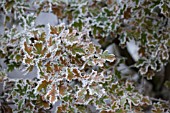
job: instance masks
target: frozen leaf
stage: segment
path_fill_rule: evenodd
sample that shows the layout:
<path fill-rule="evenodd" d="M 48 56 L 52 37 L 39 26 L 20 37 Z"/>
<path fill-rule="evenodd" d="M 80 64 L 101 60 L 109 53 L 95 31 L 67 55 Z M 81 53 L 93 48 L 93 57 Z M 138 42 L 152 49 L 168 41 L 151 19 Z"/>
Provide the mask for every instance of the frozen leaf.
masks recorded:
<path fill-rule="evenodd" d="M 12 63 L 8 64 L 8 68 L 7 71 L 10 72 L 14 70 L 14 69 L 19 67 L 20 65 L 20 63 L 10 62 Z"/>
<path fill-rule="evenodd" d="M 83 26 L 83 22 L 79 19 L 79 20 L 74 22 L 72 25 L 73 26 L 79 29 L 80 30 L 81 30 Z"/>
<path fill-rule="evenodd" d="M 15 2 L 13 1 L 9 1 L 11 2 L 7 2 L 5 6 L 5 7 L 7 10 L 11 9 Z"/>
<path fill-rule="evenodd" d="M 163 113 L 164 112 L 164 108 L 162 108 L 162 105 L 158 102 L 159 103 L 154 103 L 154 104 L 152 108 L 152 112 L 155 113 Z"/>
<path fill-rule="evenodd" d="M 31 64 L 33 62 L 33 58 L 31 58 L 28 56 L 24 59 L 26 64 Z"/>
<path fill-rule="evenodd" d="M 50 107 L 50 103 L 42 99 L 44 98 L 41 96 L 40 95 L 36 101 L 36 105 L 37 103 L 38 105 L 44 107 L 42 108 L 49 109 Z"/>
<path fill-rule="evenodd" d="M 121 98 L 120 101 L 120 105 L 124 107 L 124 105 L 125 105 L 127 101 L 127 96 L 126 98 L 125 96 Z"/>
<path fill-rule="evenodd" d="M 169 17 L 168 10 L 168 4 L 164 1 L 156 1 L 152 2 L 148 0 L 130 0 L 122 1 L 108 0 L 82 1 L 80 0 L 76 3 L 72 1 L 56 1 L 58 0 L 43 2 L 45 1 L 33 1 L 30 3 L 17 0 L 13 5 L 9 5 L 10 2 L 2 2 L 1 7 L 2 14 L 5 14 L 4 23 L 6 21 L 4 34 L 1 38 L 0 45 L 0 56 L 6 59 L 8 67 L 11 71 L 17 67 L 21 68 L 24 67 L 28 71 L 32 71 L 34 67 L 38 69 L 38 75 L 41 75 L 31 81 L 31 85 L 24 85 L 30 83 L 28 82 L 16 81 L 19 83 L 11 86 L 6 82 L 7 89 L 5 89 L 8 99 L 16 103 L 23 99 L 25 101 L 21 108 L 21 112 L 28 112 L 27 109 L 30 109 L 26 105 L 29 101 L 34 107 L 29 112 L 47 112 L 51 110 L 50 105 L 60 99 L 60 104 L 57 109 L 57 113 L 66 112 L 92 112 L 87 110 L 89 105 L 92 105 L 99 112 L 121 113 L 132 112 L 140 112 L 146 108 L 151 107 L 158 111 L 157 108 L 163 109 L 162 104 L 157 106 L 151 103 L 150 98 L 143 98 L 143 94 L 139 94 L 138 90 L 134 90 L 135 83 L 142 83 L 140 77 L 130 79 L 130 76 L 125 76 L 117 68 L 121 64 L 125 64 L 126 62 L 118 61 L 127 56 L 120 52 L 120 57 L 114 65 L 115 56 L 107 51 L 101 52 L 113 42 L 118 47 L 118 51 L 121 50 L 121 45 L 125 46 L 128 41 L 133 40 L 138 44 L 140 59 L 135 66 L 142 76 L 144 76 L 151 79 L 156 71 L 157 71 L 168 62 L 169 56 L 169 34 L 169 27 L 167 21 Z M 66 21 L 66 25 L 62 24 L 55 26 L 51 26 L 49 25 L 45 28 L 34 23 L 34 15 L 41 13 L 42 12 L 50 12 L 56 15 L 59 19 L 56 24 Z M 16 29 L 17 26 L 21 26 L 21 30 Z M 31 7 L 36 11 L 29 11 Z M 13 45 L 11 50 L 8 45 Z M 132 80 L 134 84 L 133 83 L 127 80 Z"/>
<path fill-rule="evenodd" d="M 88 87 L 89 94 L 91 95 L 95 95 L 95 94 L 100 98 L 105 92 L 105 90 L 100 86 L 102 85 L 98 85 L 94 83 Z"/>
<path fill-rule="evenodd" d="M 7 77 L 5 72 L 1 71 L 0 72 L 0 82 L 4 82 L 2 81 Z"/>
<path fill-rule="evenodd" d="M 135 95 L 134 97 L 132 96 L 128 98 L 129 104 L 131 104 L 131 102 L 134 106 L 138 106 L 140 103 L 140 98 L 139 98 Z"/>
<path fill-rule="evenodd" d="M 25 41 L 24 44 L 24 48 L 26 49 L 24 49 L 29 55 L 32 51 L 32 47 L 29 47 Z"/>
<path fill-rule="evenodd" d="M 54 66 L 55 71 L 57 71 L 57 72 L 61 70 L 61 66 L 60 66 L 56 64 Z"/>
<path fill-rule="evenodd" d="M 126 12 L 125 10 L 124 13 L 124 18 L 127 19 L 131 17 L 131 8 L 127 8 Z"/>
<path fill-rule="evenodd" d="M 111 91 L 115 92 L 114 91 L 118 88 L 118 83 L 112 83 L 111 87 Z"/>
<path fill-rule="evenodd" d="M 17 62 L 20 61 L 22 57 L 20 56 L 22 55 L 17 54 L 15 57 L 15 58 Z"/>
<path fill-rule="evenodd" d="M 67 104 L 63 104 L 59 106 L 58 105 L 56 112 L 57 113 L 59 113 L 66 112 L 66 111 L 68 107 L 68 105 Z"/>
<path fill-rule="evenodd" d="M 53 104 L 57 101 L 57 97 L 56 93 L 57 93 L 56 87 L 57 86 L 53 85 L 51 90 L 47 93 L 47 97 L 49 97 L 49 102 Z"/>
<path fill-rule="evenodd" d="M 87 93 L 86 88 L 82 88 L 84 89 L 79 89 L 79 91 L 77 93 L 77 103 L 81 104 L 85 103 L 85 96 Z"/>
<path fill-rule="evenodd" d="M 145 104 L 147 105 L 151 105 L 151 102 L 149 98 L 145 96 L 144 98 L 143 96 L 141 101 Z"/>
<path fill-rule="evenodd" d="M 38 43 L 34 43 L 36 44 L 34 45 L 36 49 L 36 54 L 41 54 L 42 52 L 42 48 L 43 46 L 41 42 L 36 42 Z"/>
<path fill-rule="evenodd" d="M 52 8 L 53 12 L 59 19 L 63 17 L 63 13 L 62 10 L 63 12 L 63 7 L 59 6 L 58 7 L 54 7 Z"/>
<path fill-rule="evenodd" d="M 115 56 L 113 54 L 109 54 L 107 50 L 106 51 L 105 50 L 101 56 L 101 58 L 102 58 L 110 62 L 116 61 L 115 60 Z"/>
<path fill-rule="evenodd" d="M 119 69 L 115 68 L 115 74 L 118 79 L 121 79 L 121 72 L 117 70 Z"/>
<path fill-rule="evenodd" d="M 126 90 L 129 91 L 133 91 L 134 89 L 134 88 L 130 82 L 126 82 Z"/>
<path fill-rule="evenodd" d="M 52 66 L 49 61 L 47 64 L 45 64 L 48 74 L 49 73 L 53 71 Z"/>
<path fill-rule="evenodd" d="M 80 47 L 74 47 L 72 50 L 73 55 L 77 54 L 82 55 L 85 53 L 83 49 Z"/>
<path fill-rule="evenodd" d="M 148 73 L 148 71 L 149 65 L 147 65 L 142 67 L 141 67 L 139 71 L 142 75 L 146 75 L 144 74 Z"/>
<path fill-rule="evenodd" d="M 119 107 L 117 101 L 114 101 L 111 106 L 112 110 L 115 112 Z"/>
<path fill-rule="evenodd" d="M 72 80 L 74 78 L 74 74 L 72 72 L 70 68 L 68 68 L 67 71 L 67 78 L 68 80 Z"/>
<path fill-rule="evenodd" d="M 22 98 L 20 101 L 19 99 L 18 105 L 18 109 L 22 109 L 23 103 L 24 105 L 24 100 Z"/>
<path fill-rule="evenodd" d="M 84 113 L 87 112 L 87 107 L 83 105 L 78 105 L 76 106 L 78 110 L 80 113 Z"/>
<path fill-rule="evenodd" d="M 137 63 L 135 65 L 136 67 L 140 67 L 144 65 L 146 63 L 146 59 L 139 59 Z"/>
<path fill-rule="evenodd" d="M 67 93 L 67 86 L 63 85 L 60 85 L 58 86 L 59 90 L 59 94 L 63 96 Z"/>
<path fill-rule="evenodd" d="M 155 75 L 154 71 L 150 69 L 149 71 L 148 69 L 148 72 L 146 74 L 147 79 L 149 80 L 153 79 L 151 78 L 155 76 Z"/>
<path fill-rule="evenodd" d="M 46 89 L 47 87 L 51 82 L 52 81 L 48 81 L 44 80 L 40 82 L 37 88 L 37 91 L 40 91 L 42 89 Z"/>
<path fill-rule="evenodd" d="M 73 67 L 73 72 L 76 77 L 79 78 L 81 75 L 81 73 L 78 69 L 74 68 Z"/>

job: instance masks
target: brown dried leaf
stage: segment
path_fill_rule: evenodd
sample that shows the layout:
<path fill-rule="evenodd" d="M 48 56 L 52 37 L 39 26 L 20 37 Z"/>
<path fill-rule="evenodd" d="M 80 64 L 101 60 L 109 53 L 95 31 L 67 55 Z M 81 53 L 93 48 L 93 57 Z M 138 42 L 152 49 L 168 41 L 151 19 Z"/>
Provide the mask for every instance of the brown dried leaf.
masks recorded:
<path fill-rule="evenodd" d="M 50 103 L 53 103 L 57 101 L 56 92 L 56 87 L 57 86 L 53 85 L 51 91 L 46 95 L 50 97 L 50 101 L 49 99 Z"/>
<path fill-rule="evenodd" d="M 27 43 L 25 41 L 24 44 L 24 48 L 26 49 L 24 49 L 29 55 L 31 53 L 32 49 L 32 47 L 28 47 Z"/>

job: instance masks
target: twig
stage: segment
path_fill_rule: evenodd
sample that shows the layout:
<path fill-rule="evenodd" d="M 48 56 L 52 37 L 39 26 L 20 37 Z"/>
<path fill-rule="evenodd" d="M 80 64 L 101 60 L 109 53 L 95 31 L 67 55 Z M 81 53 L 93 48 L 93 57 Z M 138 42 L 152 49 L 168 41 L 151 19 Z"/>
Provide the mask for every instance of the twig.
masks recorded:
<path fill-rule="evenodd" d="M 128 66 L 119 70 L 120 71 L 122 71 L 128 69 L 135 67 L 134 65 L 130 65 L 132 66 Z"/>
<path fill-rule="evenodd" d="M 153 98 L 154 97 L 150 97 L 151 100 L 154 101 L 160 102 L 164 103 L 169 104 L 170 102 L 165 100 Z"/>

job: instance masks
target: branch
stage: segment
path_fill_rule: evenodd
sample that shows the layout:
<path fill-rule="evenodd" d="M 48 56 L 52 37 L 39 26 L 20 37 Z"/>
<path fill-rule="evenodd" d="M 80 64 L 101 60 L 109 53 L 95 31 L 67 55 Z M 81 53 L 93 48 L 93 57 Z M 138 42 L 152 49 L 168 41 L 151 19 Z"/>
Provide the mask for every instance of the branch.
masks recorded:
<path fill-rule="evenodd" d="M 165 100 L 153 98 L 154 97 L 150 97 L 151 100 L 154 101 L 160 102 L 168 104 L 170 104 L 170 102 Z"/>

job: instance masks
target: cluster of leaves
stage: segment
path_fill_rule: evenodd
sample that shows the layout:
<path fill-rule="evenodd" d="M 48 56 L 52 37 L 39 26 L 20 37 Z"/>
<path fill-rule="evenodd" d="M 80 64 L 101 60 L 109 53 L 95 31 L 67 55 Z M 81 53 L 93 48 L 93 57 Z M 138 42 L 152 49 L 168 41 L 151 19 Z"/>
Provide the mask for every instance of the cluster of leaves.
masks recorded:
<path fill-rule="evenodd" d="M 28 10 L 26 10 L 32 8 L 32 6 L 34 3 L 35 2 L 27 1 L 23 2 L 20 0 L 9 0 L 11 1 L 2 0 L 0 5 L 2 14 L 3 14 L 4 18 L 4 25 L 6 28 L 4 29 L 8 29 L 8 27 L 15 25 L 15 26 L 20 25 L 24 30 L 28 28 L 29 27 L 34 25 L 34 21 L 36 17 L 36 15 Z"/>
<path fill-rule="evenodd" d="M 140 69 L 140 73 L 150 79 L 154 76 L 154 72 L 161 71 L 161 66 L 166 64 L 169 59 L 169 35 L 170 27 L 168 21 L 170 17 L 170 8 L 169 3 L 165 0 L 156 0 L 152 1 L 146 0 L 141 1 L 137 0 L 124 0 L 119 3 L 113 0 L 108 0 L 104 1 L 101 0 L 97 1 L 83 1 L 78 4 L 76 2 L 68 5 L 68 7 L 64 7 L 67 5 L 60 4 L 61 9 L 62 13 L 56 13 L 55 7 L 53 8 L 54 14 L 62 18 L 63 17 L 67 18 L 71 25 L 81 31 L 84 27 L 89 29 L 89 31 L 94 38 L 99 40 L 98 42 L 104 47 L 112 40 L 118 38 L 122 47 L 124 47 L 129 40 L 135 40 L 138 44 L 140 48 L 139 51 L 140 58 L 136 65 Z"/>
<path fill-rule="evenodd" d="M 138 71 L 149 79 L 152 79 L 155 71 L 159 71 L 161 66 L 166 64 L 169 59 L 169 33 L 170 29 L 168 25 L 166 25 L 170 15 L 169 14 L 170 7 L 166 0 L 156 0 L 152 1 L 146 0 L 141 1 L 137 0 L 125 0 L 120 3 L 114 0 L 110 0 L 104 1 L 100 0 L 88 1 L 79 0 L 72 2 L 55 1 L 33 2 L 30 1 L 26 2 L 19 0 L 11 0 L 10 2 L 4 1 L 0 4 L 5 15 L 5 22 L 4 27 L 8 24 L 12 24 L 12 28 L 7 28 L 1 37 L 0 48 L 0 57 L 5 58 L 5 62 L 8 67 L 7 72 L 12 71 L 16 68 L 22 69 L 26 74 L 30 72 L 35 68 L 38 70 L 35 80 L 26 80 L 20 79 L 14 80 L 5 76 L 0 80 L 4 82 L 4 93 L 2 94 L 2 98 L 6 98 L 8 102 L 13 102 L 17 106 L 12 111 L 23 112 L 42 112 L 40 111 L 50 112 L 50 110 L 57 101 L 61 103 L 55 108 L 57 113 L 66 112 L 91 112 L 89 106 L 92 106 L 94 111 L 103 113 L 110 112 L 144 112 L 148 107 L 152 106 L 152 111 L 156 113 L 159 112 L 170 112 L 168 104 L 163 102 L 153 103 L 148 97 L 141 94 L 135 89 L 135 82 L 122 77 L 115 64 L 117 58 L 106 50 L 101 50 L 110 43 L 113 43 L 116 38 L 120 39 L 120 44 L 123 48 L 129 40 L 133 39 L 139 43 L 139 53 L 141 57 L 137 62 L 135 66 L 141 70 Z M 61 20 L 67 19 L 68 25 L 62 24 L 55 26 L 50 25 L 40 26 L 35 26 L 35 18 L 41 11 L 50 12 L 56 15 Z M 18 25 L 25 30 L 18 30 L 16 26 L 11 21 L 18 22 Z M 31 10 L 35 8 L 30 5 L 38 5 L 38 10 Z M 97 40 L 97 44 L 92 40 Z M 29 11 L 33 11 L 33 13 L 29 13 Z"/>

